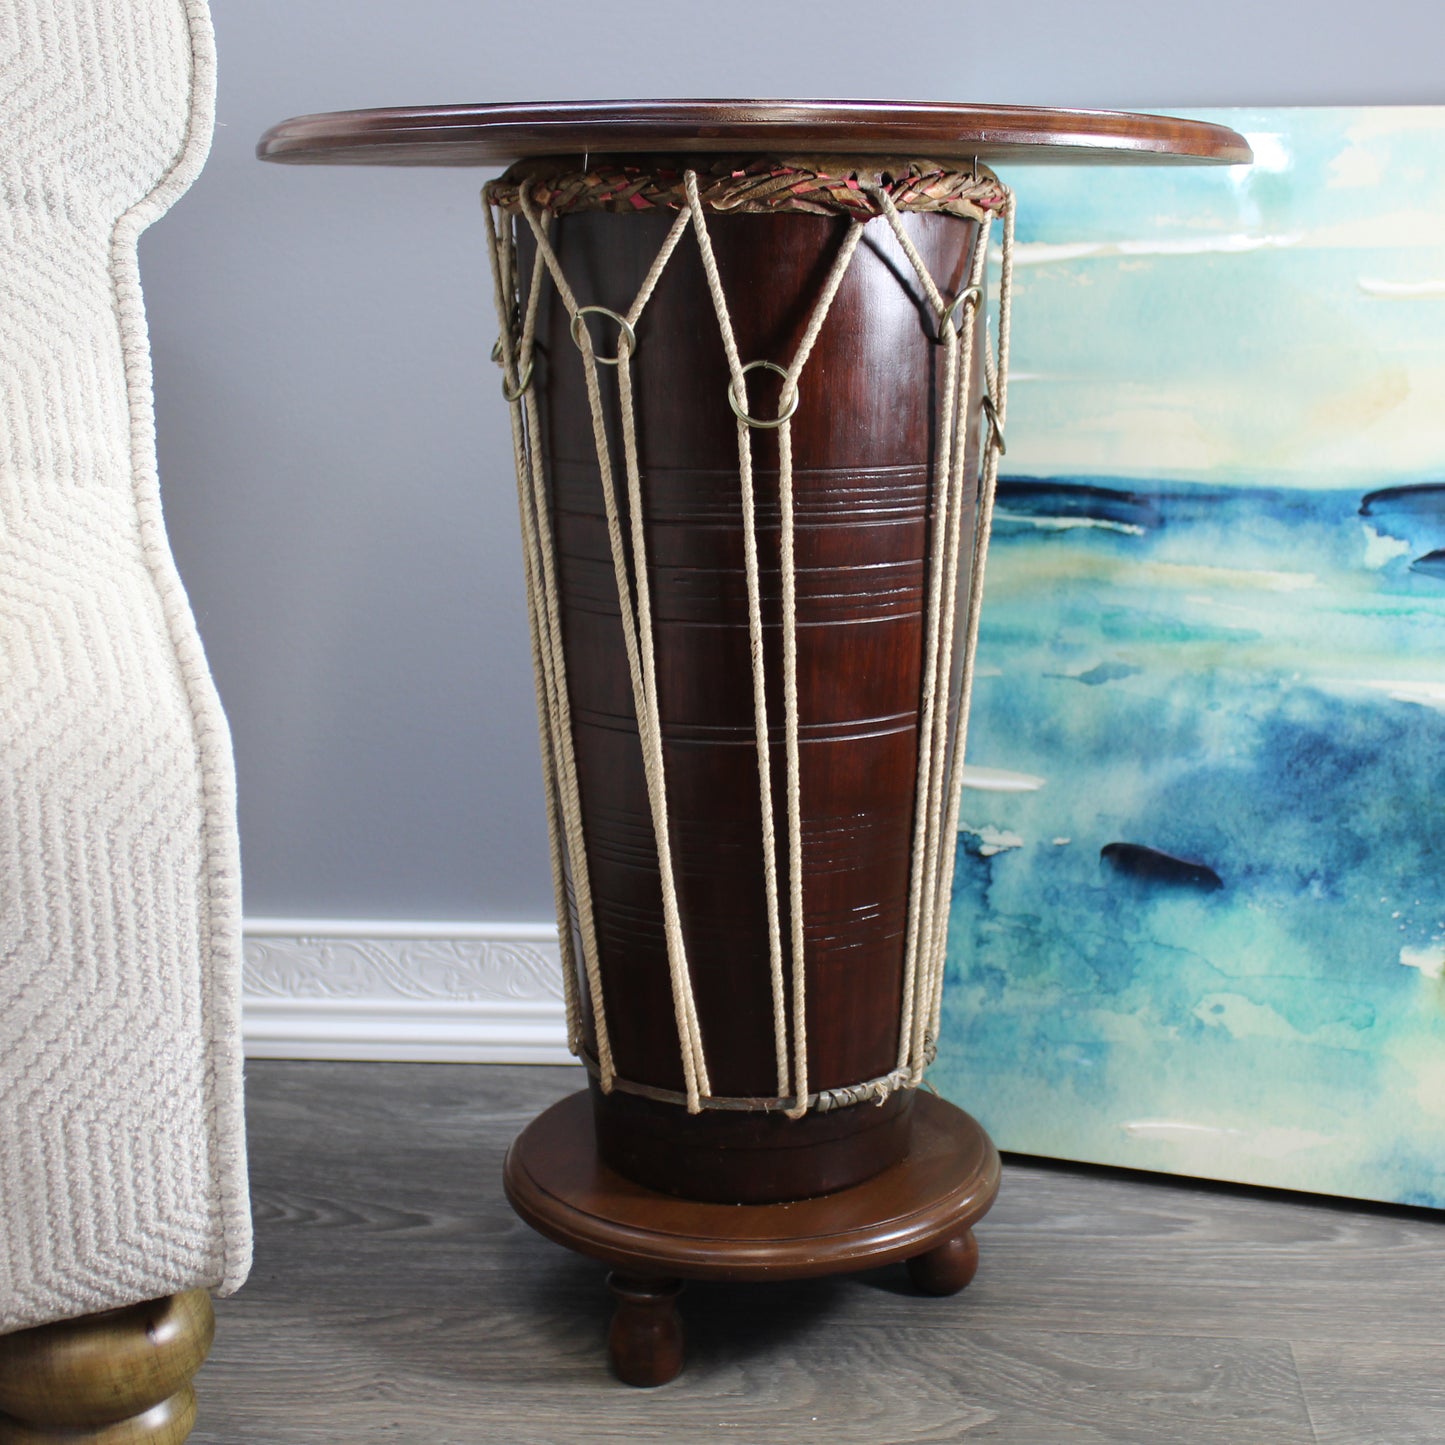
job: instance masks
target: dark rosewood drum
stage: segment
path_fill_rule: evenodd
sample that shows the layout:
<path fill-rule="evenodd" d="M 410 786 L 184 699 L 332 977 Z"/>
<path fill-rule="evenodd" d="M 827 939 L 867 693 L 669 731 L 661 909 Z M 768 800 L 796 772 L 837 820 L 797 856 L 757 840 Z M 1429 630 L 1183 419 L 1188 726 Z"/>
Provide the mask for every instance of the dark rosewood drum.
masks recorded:
<path fill-rule="evenodd" d="M 940 322 L 886 219 L 868 222 L 800 377 L 791 425 L 807 1075 L 819 1093 L 885 1077 L 898 1066 L 924 669 L 925 610 L 942 365 Z M 858 1183 L 907 1153 L 913 1090 L 791 1119 L 781 1108 L 686 1110 L 654 835 L 583 363 L 556 286 L 542 287 L 534 375 L 556 554 L 561 621 L 598 955 L 619 1086 L 593 1092 L 600 1150 L 612 1168 L 652 1187 L 693 1198 L 745 1202 L 807 1197 Z M 683 237 L 638 322 L 631 363 L 671 850 L 688 965 L 714 1098 L 766 1100 L 778 1096 L 737 420 L 728 402 L 729 369 L 698 247 Z M 786 363 L 795 353 L 851 223 L 848 216 L 788 210 L 707 217 L 740 357 Z M 551 226 L 556 256 L 580 303 L 626 313 L 676 217 L 670 210 L 564 213 Z M 757 428 L 751 437 L 774 814 L 786 794 L 778 429 Z M 902 224 L 947 298 L 969 285 L 980 226 L 974 218 L 906 213 Z M 787 829 L 775 830 L 781 938 L 791 938 Z M 616 368 L 597 368 L 614 457 L 621 457 Z M 749 374 L 749 409 L 776 418 L 779 379 Z M 535 236 L 520 226 L 520 294 L 526 296 L 537 260 Z M 972 555 L 977 457 L 970 455 L 962 549 Z M 598 312 L 589 323 L 599 354 L 615 351 L 620 328 Z M 584 1035 L 589 1058 L 596 1060 L 595 1008 L 589 998 Z"/>

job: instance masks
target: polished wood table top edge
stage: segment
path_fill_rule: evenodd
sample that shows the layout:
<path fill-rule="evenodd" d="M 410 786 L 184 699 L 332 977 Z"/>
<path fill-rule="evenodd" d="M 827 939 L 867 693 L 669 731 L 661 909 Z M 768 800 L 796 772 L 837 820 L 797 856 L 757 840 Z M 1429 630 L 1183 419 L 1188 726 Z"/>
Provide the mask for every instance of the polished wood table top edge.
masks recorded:
<path fill-rule="evenodd" d="M 1149 164 L 1244 164 L 1253 159 L 1246 139 L 1226 126 L 1162 115 L 1001 105 L 820 100 L 612 100 L 591 102 L 463 104 L 340 111 L 290 118 L 267 130 L 256 147 L 260 159 L 291 164 L 502 166 L 520 159 L 546 156 L 758 152 L 908 157 L 990 163 Z"/>

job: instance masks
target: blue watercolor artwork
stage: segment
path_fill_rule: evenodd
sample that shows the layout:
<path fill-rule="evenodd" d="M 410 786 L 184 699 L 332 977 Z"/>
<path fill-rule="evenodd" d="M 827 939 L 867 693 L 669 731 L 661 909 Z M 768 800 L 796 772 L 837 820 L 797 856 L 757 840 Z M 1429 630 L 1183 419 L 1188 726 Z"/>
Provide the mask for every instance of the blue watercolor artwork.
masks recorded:
<path fill-rule="evenodd" d="M 1257 165 L 1216 170 L 1027 170 L 1009 177 L 1021 197 L 1008 451 L 988 566 L 952 910 L 943 1031 L 933 1085 L 978 1115 L 1002 1148 L 1018 1152 L 1445 1208 L 1445 107 L 1206 111 L 1250 137 Z"/>

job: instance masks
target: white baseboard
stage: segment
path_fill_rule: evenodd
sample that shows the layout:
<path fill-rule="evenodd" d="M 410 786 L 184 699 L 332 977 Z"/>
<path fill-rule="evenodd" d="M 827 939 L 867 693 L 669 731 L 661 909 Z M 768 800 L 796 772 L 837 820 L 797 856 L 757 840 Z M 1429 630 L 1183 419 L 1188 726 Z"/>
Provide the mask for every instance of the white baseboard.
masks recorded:
<path fill-rule="evenodd" d="M 556 926 L 549 924 L 493 924 L 252 918 L 245 921 L 243 1016 L 245 1051 L 249 1058 L 454 1062 L 569 1063 Z"/>

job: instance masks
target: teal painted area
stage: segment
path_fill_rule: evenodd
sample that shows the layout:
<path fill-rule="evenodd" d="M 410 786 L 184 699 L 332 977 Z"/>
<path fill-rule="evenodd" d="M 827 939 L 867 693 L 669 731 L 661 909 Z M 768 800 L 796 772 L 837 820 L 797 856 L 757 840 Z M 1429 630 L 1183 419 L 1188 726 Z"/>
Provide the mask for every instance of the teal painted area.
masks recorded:
<path fill-rule="evenodd" d="M 1445 125 L 1437 108 L 1393 108 L 1200 112 L 1246 132 L 1260 158 L 1254 167 L 1022 170 L 1011 177 L 1019 198 L 1015 382 L 1010 393 L 1010 466 L 1035 475 L 1093 474 L 1292 486 L 1374 486 L 1423 479 L 1439 467 L 1438 418 L 1445 401 Z"/>
<path fill-rule="evenodd" d="M 977 1114 L 1005 1149 L 1445 1207 L 1445 597 L 1445 570 L 1428 559 L 1444 545 L 1445 424 L 1445 111 L 1217 112 L 1237 128 L 1274 138 L 1290 165 L 1245 179 L 1227 172 L 1032 172 L 1017 177 L 1031 246 L 1150 244 L 1190 234 L 1311 238 L 1256 251 L 1035 258 L 1022 265 L 1015 361 L 1028 377 L 1010 394 L 1010 471 L 1039 481 L 1004 486 L 989 568 L 968 761 L 1045 780 L 1035 789 L 965 791 L 937 1087 Z M 1385 245 L 1368 228 L 1408 202 L 1429 220 Z M 1416 490 L 1361 508 L 1367 492 L 1404 483 Z M 1180 436 L 1210 445 L 1188 464 Z M 1182 862 L 1114 849 L 1137 844 Z M 1175 464 L 1146 465 L 1173 444 Z"/>

